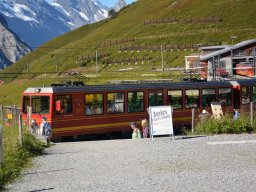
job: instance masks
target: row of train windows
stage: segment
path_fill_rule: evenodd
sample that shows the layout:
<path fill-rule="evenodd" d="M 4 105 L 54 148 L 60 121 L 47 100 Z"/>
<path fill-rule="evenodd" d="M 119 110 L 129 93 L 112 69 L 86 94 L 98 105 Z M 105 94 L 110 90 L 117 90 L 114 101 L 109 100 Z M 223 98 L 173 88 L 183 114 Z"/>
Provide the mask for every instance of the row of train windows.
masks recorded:
<path fill-rule="evenodd" d="M 167 104 L 172 106 L 175 109 L 188 108 L 195 108 L 200 106 L 200 95 L 198 89 L 193 89 L 189 90 L 185 90 L 184 99 L 182 90 L 168 90 L 168 97 Z M 216 101 L 220 102 L 224 106 L 230 106 L 231 104 L 232 92 L 231 88 L 221 88 L 217 89 L 202 89 L 202 107 L 210 107 L 210 103 Z M 84 105 L 86 115 L 92 115 L 103 114 L 103 94 L 97 93 L 93 94 L 85 94 L 85 107 Z M 125 110 L 125 99 L 123 92 L 117 92 L 115 93 L 107 93 L 107 113 L 123 113 Z M 127 99 L 128 97 L 127 110 L 129 112 L 141 112 L 145 110 L 145 101 L 144 92 L 140 91 L 136 92 L 128 92 Z M 49 96 L 32 96 L 32 113 L 40 113 L 45 114 L 49 113 L 50 104 L 50 100 Z M 60 95 L 54 97 L 55 101 L 60 101 L 61 109 L 60 111 L 56 111 L 56 114 L 65 114 L 72 113 L 72 95 Z M 252 101 L 255 102 L 256 100 L 256 87 L 255 85 L 251 91 L 251 87 L 242 87 L 242 104 L 246 104 Z M 157 93 L 149 93 L 148 98 L 149 106 L 159 106 L 164 104 L 163 95 L 162 91 Z M 23 106 L 28 106 L 29 106 L 30 98 L 27 96 L 24 97 Z M 25 107 L 23 107 L 23 112 L 27 110 Z"/>
<path fill-rule="evenodd" d="M 200 106 L 199 90 L 194 89 L 192 90 L 186 90 L 184 99 L 185 103 L 183 104 L 183 97 L 182 90 L 172 90 L 168 91 L 168 97 L 167 104 L 172 106 L 175 109 L 181 109 L 185 104 L 185 108 L 195 108 Z M 218 100 L 225 106 L 231 106 L 231 88 L 220 88 L 218 94 L 218 98 L 216 98 L 216 89 L 202 89 L 202 107 L 209 107 L 211 102 Z M 85 94 L 85 115 L 94 115 L 103 114 L 103 109 L 104 103 L 103 94 L 95 93 L 97 94 Z M 107 93 L 107 113 L 125 113 L 125 96 L 123 92 L 117 92 L 115 93 Z M 134 112 L 141 112 L 145 111 L 144 92 L 128 92 L 127 98 L 128 98 L 127 106 L 127 110 L 129 113 Z M 64 96 L 56 96 L 54 101 L 61 100 L 61 107 L 65 113 L 72 113 L 72 99 L 70 95 Z M 149 106 L 159 106 L 164 105 L 163 95 L 162 91 L 157 93 L 149 93 L 148 98 Z"/>

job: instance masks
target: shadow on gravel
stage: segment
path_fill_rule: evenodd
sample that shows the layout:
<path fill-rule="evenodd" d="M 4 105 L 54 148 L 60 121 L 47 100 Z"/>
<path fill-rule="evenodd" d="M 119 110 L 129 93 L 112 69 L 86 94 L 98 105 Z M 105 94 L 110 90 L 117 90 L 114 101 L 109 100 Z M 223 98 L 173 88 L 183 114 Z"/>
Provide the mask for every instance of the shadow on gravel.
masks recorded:
<path fill-rule="evenodd" d="M 207 137 L 203 135 L 197 135 L 195 136 L 179 136 L 175 137 L 175 140 L 190 139 L 199 138 L 203 137 Z"/>
<path fill-rule="evenodd" d="M 27 192 L 38 192 L 43 191 L 54 190 L 54 188 L 43 188 L 45 189 L 41 189 L 29 191 Z"/>
<path fill-rule="evenodd" d="M 68 168 L 66 169 L 60 169 L 56 170 L 44 171 L 39 172 L 25 173 L 19 175 L 28 175 L 39 174 L 44 173 L 57 172 L 65 171 L 74 169 L 76 168 Z"/>
<path fill-rule="evenodd" d="M 56 155 L 69 154 L 79 153 L 84 151 L 85 150 L 82 150 L 78 151 L 67 152 L 57 153 L 52 153 L 46 152 L 42 154 L 44 155 Z"/>

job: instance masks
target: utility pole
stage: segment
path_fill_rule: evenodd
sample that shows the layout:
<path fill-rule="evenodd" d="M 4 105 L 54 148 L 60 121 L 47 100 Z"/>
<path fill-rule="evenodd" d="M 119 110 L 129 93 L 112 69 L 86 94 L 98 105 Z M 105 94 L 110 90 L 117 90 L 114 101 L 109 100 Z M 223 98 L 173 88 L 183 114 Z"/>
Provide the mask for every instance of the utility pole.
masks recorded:
<path fill-rule="evenodd" d="M 231 74 L 230 74 L 233 79 L 233 72 L 234 74 L 233 69 L 234 71 L 233 67 L 234 69 L 233 62 L 233 50 L 231 46 Z"/>
<path fill-rule="evenodd" d="M 256 74 L 256 61 L 255 60 L 256 48 L 254 48 L 253 51 L 253 61 L 254 73 L 254 77 Z"/>
<path fill-rule="evenodd" d="M 201 78 L 201 71 L 200 66 L 201 68 L 200 63 L 201 65 L 200 60 L 200 48 L 202 44 L 197 44 L 198 46 L 198 68 L 199 66 L 198 70 L 200 78 Z"/>
<path fill-rule="evenodd" d="M 27 75 L 29 75 L 29 62 L 27 62 Z"/>
<path fill-rule="evenodd" d="M 18 118 L 19 122 L 19 138 L 20 146 L 24 145 L 23 144 L 23 137 L 22 124 L 22 118 L 20 113 Z"/>
<path fill-rule="evenodd" d="M 233 40 L 237 38 L 237 36 L 230 36 L 230 37 L 232 41 L 232 46 L 233 46 L 233 42 L 234 44 Z"/>
<path fill-rule="evenodd" d="M 215 81 L 216 71 L 215 58 L 213 55 L 212 62 L 212 69 L 213 77 L 213 81 Z"/>
<path fill-rule="evenodd" d="M 56 71 L 58 74 L 58 64 L 59 66 L 58 61 L 58 55 L 56 53 L 55 57 L 56 55 Z"/>
<path fill-rule="evenodd" d="M 97 49 L 95 54 L 97 55 L 95 55 L 96 59 L 96 67 L 97 77 L 98 75 L 98 54 Z"/>
<path fill-rule="evenodd" d="M 161 59 L 162 67 L 162 71 L 164 71 L 164 65 L 163 52 L 163 46 L 161 44 Z"/>

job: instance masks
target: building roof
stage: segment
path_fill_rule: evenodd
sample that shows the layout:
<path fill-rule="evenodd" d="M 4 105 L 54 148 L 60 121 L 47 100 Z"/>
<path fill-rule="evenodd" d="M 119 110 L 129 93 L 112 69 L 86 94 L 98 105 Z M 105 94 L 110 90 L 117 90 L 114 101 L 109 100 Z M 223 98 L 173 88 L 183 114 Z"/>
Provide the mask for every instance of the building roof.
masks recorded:
<path fill-rule="evenodd" d="M 206 50 L 219 49 L 223 49 L 229 47 L 229 45 L 222 45 L 218 46 L 210 46 L 204 47 L 200 47 L 201 50 Z"/>
<path fill-rule="evenodd" d="M 256 39 L 253 39 L 249 40 L 243 41 L 239 43 L 232 46 L 227 47 L 218 51 L 213 52 L 202 56 L 200 56 L 200 61 L 204 61 L 217 56 L 220 55 L 224 54 L 231 51 L 232 50 L 238 49 L 245 46 L 249 45 L 253 43 L 256 43 Z"/>

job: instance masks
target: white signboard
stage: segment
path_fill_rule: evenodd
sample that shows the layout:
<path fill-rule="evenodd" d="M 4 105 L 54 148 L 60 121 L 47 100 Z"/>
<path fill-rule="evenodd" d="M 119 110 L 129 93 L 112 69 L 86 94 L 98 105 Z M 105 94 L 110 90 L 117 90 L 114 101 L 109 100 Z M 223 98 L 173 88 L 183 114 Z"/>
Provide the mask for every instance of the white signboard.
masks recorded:
<path fill-rule="evenodd" d="M 173 135 L 173 131 L 172 114 L 172 110 L 171 106 L 156 106 L 152 107 L 149 107 L 149 117 L 150 121 L 151 137 L 152 137 L 155 135 Z"/>

